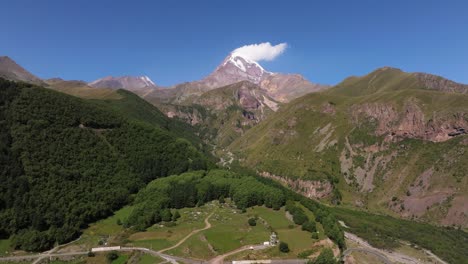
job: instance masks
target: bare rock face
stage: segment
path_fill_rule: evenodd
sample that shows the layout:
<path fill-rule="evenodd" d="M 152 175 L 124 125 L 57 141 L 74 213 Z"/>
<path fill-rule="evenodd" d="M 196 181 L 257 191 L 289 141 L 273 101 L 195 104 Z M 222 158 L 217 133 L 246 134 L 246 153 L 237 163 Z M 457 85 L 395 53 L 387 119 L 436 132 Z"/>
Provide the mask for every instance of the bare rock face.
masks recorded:
<path fill-rule="evenodd" d="M 176 117 L 193 126 L 194 126 L 203 122 L 203 116 L 196 108 L 192 108 L 188 110 L 184 109 L 183 111 L 180 106 L 168 105 L 164 105 L 166 106 L 160 106 L 161 110 L 165 112 L 166 115 L 170 118 L 176 118 Z"/>
<path fill-rule="evenodd" d="M 468 133 L 468 114 L 463 112 L 453 114 L 448 116 L 441 113 L 434 113 L 429 118 L 425 115 L 415 100 L 408 99 L 405 103 L 403 111 L 398 111 L 396 107 L 391 104 L 381 103 L 369 103 L 358 105 L 354 105 L 351 109 L 352 120 L 357 124 L 361 121 L 363 116 L 377 122 L 377 126 L 375 132 L 378 136 L 386 136 L 388 140 L 398 140 L 398 138 L 414 138 L 426 140 L 434 142 L 442 142 L 456 136 Z"/>
<path fill-rule="evenodd" d="M 414 74 L 424 85 L 426 87 L 429 89 L 441 91 L 446 92 L 467 94 L 468 92 L 468 85 L 464 84 L 457 83 L 439 76 L 423 73 L 414 73 Z"/>
<path fill-rule="evenodd" d="M 247 81 L 243 81 L 237 83 L 208 91 L 199 96 L 188 98 L 189 102 L 185 104 L 171 104 L 159 103 L 158 108 L 170 118 L 178 118 L 192 125 L 198 125 L 203 128 L 212 129 L 216 129 L 216 135 L 210 134 L 203 135 L 215 140 L 217 144 L 224 145 L 230 143 L 233 139 L 242 135 L 247 130 L 256 125 L 279 108 L 279 103 L 272 98 L 262 89 L 257 85 Z"/>
<path fill-rule="evenodd" d="M 293 179 L 285 177 L 278 176 L 267 172 L 261 172 L 260 175 L 266 178 L 272 179 L 281 183 L 285 185 L 295 191 L 307 197 L 311 198 L 315 198 L 319 199 L 324 198 L 330 195 L 333 189 L 331 183 L 327 181 L 314 181 L 299 179 Z"/>
<path fill-rule="evenodd" d="M 331 115 L 335 115 L 336 114 L 336 110 L 335 105 L 329 102 L 322 104 L 321 109 L 322 107 L 321 112 L 323 113 Z"/>
<path fill-rule="evenodd" d="M 263 112 L 267 111 L 267 108 L 271 110 L 276 111 L 278 107 L 278 103 L 268 96 L 268 94 L 257 85 L 247 81 L 237 83 L 213 90 L 206 93 L 194 100 L 193 103 L 207 107 L 218 111 L 222 111 L 231 106 L 236 105 L 247 111 L 258 111 Z"/>

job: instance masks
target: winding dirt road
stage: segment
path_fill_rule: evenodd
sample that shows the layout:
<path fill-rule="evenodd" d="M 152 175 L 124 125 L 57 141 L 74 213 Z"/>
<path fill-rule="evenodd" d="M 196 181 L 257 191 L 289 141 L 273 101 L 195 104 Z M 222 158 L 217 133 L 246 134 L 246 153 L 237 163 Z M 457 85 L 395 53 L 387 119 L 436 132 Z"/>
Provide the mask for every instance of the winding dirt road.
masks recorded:
<path fill-rule="evenodd" d="M 228 256 L 233 255 L 246 250 L 259 250 L 264 249 L 268 246 L 258 245 L 248 245 L 242 247 L 226 253 L 222 255 L 217 256 L 209 261 L 208 263 L 211 264 L 222 264 L 224 263 L 224 259 Z"/>
<path fill-rule="evenodd" d="M 211 223 L 208 222 L 209 218 L 215 213 L 213 212 L 204 220 L 205 224 L 205 227 L 203 228 L 194 230 L 189 234 L 179 241 L 179 242 L 172 246 L 158 251 L 158 253 L 162 253 L 173 249 L 176 248 L 186 241 L 187 239 L 196 234 L 200 232 L 208 229 L 211 228 Z"/>

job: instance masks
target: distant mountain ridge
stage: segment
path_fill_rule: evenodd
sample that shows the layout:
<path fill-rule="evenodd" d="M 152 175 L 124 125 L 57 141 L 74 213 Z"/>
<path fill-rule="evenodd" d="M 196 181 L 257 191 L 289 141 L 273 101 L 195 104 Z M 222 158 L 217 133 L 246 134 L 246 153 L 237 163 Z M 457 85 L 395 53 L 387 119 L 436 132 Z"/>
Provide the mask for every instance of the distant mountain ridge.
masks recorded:
<path fill-rule="evenodd" d="M 7 56 L 0 56 L 0 77 L 10 80 L 17 81 L 22 81 L 35 84 L 41 85 L 45 84 L 41 79 L 26 70 L 9 57 Z"/>
<path fill-rule="evenodd" d="M 121 89 L 125 89 L 131 91 L 140 91 L 151 90 L 159 87 L 147 76 L 125 76 L 117 77 L 109 76 L 94 81 L 87 84 L 95 88 L 102 88 Z"/>
<path fill-rule="evenodd" d="M 286 102 L 311 92 L 316 92 L 328 88 L 329 86 L 311 83 L 302 76 L 298 74 L 289 74 L 275 73 L 267 71 L 258 63 L 235 53 L 230 53 L 211 74 L 201 80 L 197 81 L 182 83 L 164 90 L 155 90 L 144 96 L 152 98 L 159 98 L 165 102 L 169 102 L 182 103 L 189 98 L 199 96 L 205 92 L 221 87 L 244 81 L 248 81 L 259 86 L 259 87 L 267 92 L 269 96 L 278 101 L 282 102 Z"/>
<path fill-rule="evenodd" d="M 387 92 L 408 89 L 414 89 L 433 90 L 450 93 L 468 94 L 468 85 L 454 82 L 443 77 L 426 73 L 419 73 L 405 72 L 400 69 L 391 67 L 381 67 L 364 76 L 360 77 L 353 76 L 347 78 L 326 92 L 333 93 L 341 93 L 354 96 L 362 96 L 371 94 L 376 92 L 387 91 Z"/>

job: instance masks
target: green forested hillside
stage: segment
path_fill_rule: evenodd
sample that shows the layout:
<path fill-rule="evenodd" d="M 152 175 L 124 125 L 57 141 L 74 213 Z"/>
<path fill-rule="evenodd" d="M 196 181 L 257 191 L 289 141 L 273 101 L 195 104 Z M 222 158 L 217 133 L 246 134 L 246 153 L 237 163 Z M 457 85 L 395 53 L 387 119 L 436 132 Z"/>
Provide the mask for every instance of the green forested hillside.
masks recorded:
<path fill-rule="evenodd" d="M 195 146 L 201 150 L 203 150 L 207 156 L 209 152 L 206 146 L 200 138 L 196 135 L 197 129 L 186 123 L 177 119 L 170 119 L 154 106 L 148 102 L 131 92 L 122 89 L 115 92 L 120 98 L 116 99 L 96 100 L 90 100 L 95 104 L 109 108 L 125 116 L 134 121 L 145 123 L 168 131 L 178 137 L 184 138 L 190 141 Z"/>
<path fill-rule="evenodd" d="M 133 193 L 153 179 L 194 169 L 206 169 L 208 161 L 189 141 L 179 138 L 169 131 L 146 122 L 138 122 L 109 107 L 24 83 L 17 83 L 0 79 L 0 182 L 0 236 L 5 237 L 13 235 L 13 246 L 27 250 L 39 250 L 51 247 L 55 243 L 62 243 L 76 237 L 81 227 L 90 222 L 108 215 L 115 209 L 128 202 L 129 194 Z"/>

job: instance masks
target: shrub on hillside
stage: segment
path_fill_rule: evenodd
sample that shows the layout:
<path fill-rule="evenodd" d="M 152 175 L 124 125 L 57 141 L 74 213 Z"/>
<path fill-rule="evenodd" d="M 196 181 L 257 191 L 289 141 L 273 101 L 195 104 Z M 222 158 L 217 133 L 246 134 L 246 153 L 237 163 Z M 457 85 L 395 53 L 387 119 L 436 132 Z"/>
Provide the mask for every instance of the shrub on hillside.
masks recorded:
<path fill-rule="evenodd" d="M 288 253 L 290 251 L 289 246 L 286 242 L 281 241 L 279 244 L 279 250 L 284 253 Z"/>
<path fill-rule="evenodd" d="M 251 226 L 256 226 L 256 219 L 254 218 L 249 218 L 248 220 L 248 224 Z"/>

